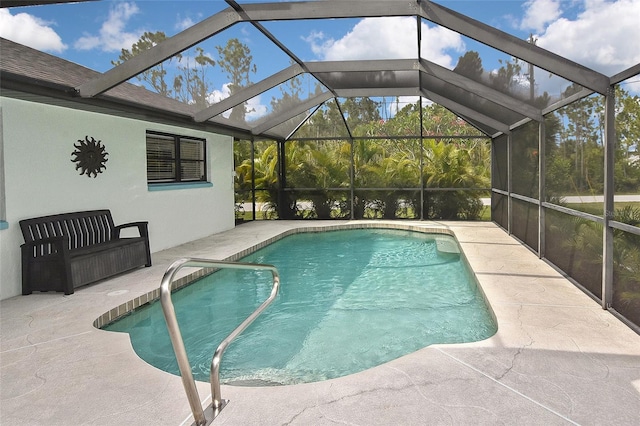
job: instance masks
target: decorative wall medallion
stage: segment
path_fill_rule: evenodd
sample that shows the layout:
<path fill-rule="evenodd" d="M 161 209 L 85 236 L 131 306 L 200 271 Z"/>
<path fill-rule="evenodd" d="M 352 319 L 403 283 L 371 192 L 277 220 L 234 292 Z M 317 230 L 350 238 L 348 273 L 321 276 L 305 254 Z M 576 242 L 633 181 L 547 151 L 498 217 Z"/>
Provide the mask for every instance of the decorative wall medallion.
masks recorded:
<path fill-rule="evenodd" d="M 74 158 L 70 160 L 76 163 L 76 170 L 80 170 L 80 175 L 86 174 L 89 177 L 94 177 L 94 178 L 106 168 L 107 156 L 108 154 L 105 150 L 105 146 L 101 144 L 101 141 L 97 141 L 92 137 L 86 136 L 84 140 L 78 140 L 78 143 L 73 146 L 77 149 L 71 153 Z"/>

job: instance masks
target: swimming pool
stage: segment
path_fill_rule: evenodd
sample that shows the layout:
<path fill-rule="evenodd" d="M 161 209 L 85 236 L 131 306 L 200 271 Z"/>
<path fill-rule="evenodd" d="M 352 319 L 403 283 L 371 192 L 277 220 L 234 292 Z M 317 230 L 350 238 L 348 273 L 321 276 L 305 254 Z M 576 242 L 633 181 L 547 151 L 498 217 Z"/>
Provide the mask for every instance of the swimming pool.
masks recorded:
<path fill-rule="evenodd" d="M 354 229 L 338 231 L 296 234 L 278 241 L 242 259 L 247 262 L 274 264 L 281 274 L 281 289 L 278 298 L 252 325 L 229 346 L 221 366 L 221 381 L 230 384 L 271 385 L 310 382 L 343 376 L 370 368 L 435 343 L 455 343 L 482 340 L 494 334 L 497 329 L 491 313 L 452 236 L 383 229 Z M 220 342 L 267 297 L 271 289 L 271 274 L 253 271 L 221 270 L 175 293 L 173 299 L 194 376 L 197 380 L 208 381 L 211 356 Z M 104 328 L 111 331 L 124 331 L 130 333 L 133 346 L 140 357 L 160 369 L 179 374 L 159 302 L 153 303 Z"/>

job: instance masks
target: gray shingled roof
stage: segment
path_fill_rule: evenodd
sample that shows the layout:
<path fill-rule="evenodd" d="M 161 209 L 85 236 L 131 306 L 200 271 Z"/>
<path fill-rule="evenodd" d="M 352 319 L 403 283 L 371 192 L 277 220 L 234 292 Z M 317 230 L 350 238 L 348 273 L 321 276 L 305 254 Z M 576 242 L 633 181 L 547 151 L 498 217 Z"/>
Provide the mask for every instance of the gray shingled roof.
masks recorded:
<path fill-rule="evenodd" d="M 55 96 L 62 106 L 93 110 L 92 106 L 99 107 L 101 112 L 105 112 L 105 107 L 114 114 L 135 117 L 134 113 L 137 108 L 139 114 L 144 114 L 148 119 L 172 122 L 171 118 L 178 121 L 174 124 L 194 125 L 192 118 L 196 111 L 192 106 L 150 91 L 142 87 L 129 83 L 121 84 L 92 99 L 79 98 L 75 94 L 75 88 L 85 82 L 100 76 L 100 73 L 80 65 L 0 37 L 0 80 L 4 96 L 24 97 L 22 95 L 31 94 L 27 99 L 36 100 L 33 95 Z M 209 128 L 229 133 L 228 129 L 215 128 Z M 208 127 L 198 123 L 197 128 Z"/>

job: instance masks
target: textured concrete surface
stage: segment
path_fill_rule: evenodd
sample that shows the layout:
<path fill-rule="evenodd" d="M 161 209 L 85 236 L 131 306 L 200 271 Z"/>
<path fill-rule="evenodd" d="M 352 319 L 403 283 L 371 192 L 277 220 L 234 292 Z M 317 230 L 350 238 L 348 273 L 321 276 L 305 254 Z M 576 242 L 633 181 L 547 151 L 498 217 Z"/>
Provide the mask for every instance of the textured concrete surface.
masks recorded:
<path fill-rule="evenodd" d="M 222 386 L 222 396 L 230 401 L 213 425 L 430 425 L 507 424 L 530 425 L 583 424 L 640 425 L 640 337 L 528 250 L 491 223 L 443 222 L 400 222 L 402 226 L 447 227 L 455 234 L 498 320 L 498 332 L 490 338 L 476 343 L 431 346 L 372 369 L 353 375 L 319 383 L 265 388 Z M 248 222 L 233 230 L 153 254 L 154 267 L 141 269 L 76 291 L 72 296 L 41 292 L 0 302 L 0 425 L 191 425 L 190 411 L 180 378 L 158 370 L 136 357 L 127 335 L 97 330 L 92 323 L 105 312 L 156 289 L 169 263 L 184 256 L 222 259 L 294 227 L 324 226 L 356 222 Z M 197 383 L 203 405 L 209 405 L 210 388 L 208 383 Z"/>

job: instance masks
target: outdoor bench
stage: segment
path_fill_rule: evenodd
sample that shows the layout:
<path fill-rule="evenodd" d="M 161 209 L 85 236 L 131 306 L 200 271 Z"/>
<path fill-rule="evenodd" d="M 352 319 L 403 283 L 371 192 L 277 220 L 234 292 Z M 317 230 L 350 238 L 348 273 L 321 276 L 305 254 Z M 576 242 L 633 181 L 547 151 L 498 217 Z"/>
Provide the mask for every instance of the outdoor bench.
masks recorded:
<path fill-rule="evenodd" d="M 22 294 L 26 295 L 36 291 L 63 291 L 67 295 L 74 293 L 75 288 L 104 279 L 141 266 L 151 266 L 151 260 L 148 236 L 148 222 L 135 222 L 115 226 L 110 210 L 94 210 L 53 215 L 22 220 L 19 222 L 25 242 L 21 247 L 22 263 Z M 121 229 L 137 227 L 139 236 L 131 237 L 121 237 Z"/>

